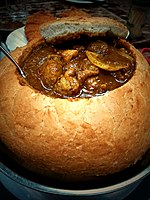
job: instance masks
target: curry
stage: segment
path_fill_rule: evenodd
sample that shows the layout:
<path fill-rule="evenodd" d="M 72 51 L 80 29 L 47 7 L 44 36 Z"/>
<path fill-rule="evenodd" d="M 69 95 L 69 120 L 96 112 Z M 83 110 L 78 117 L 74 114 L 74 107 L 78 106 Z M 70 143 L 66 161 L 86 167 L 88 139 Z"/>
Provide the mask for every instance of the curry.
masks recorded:
<path fill-rule="evenodd" d="M 80 37 L 82 38 L 70 41 L 60 44 L 54 45 L 46 43 L 40 45 L 36 48 L 33 49 L 31 54 L 25 60 L 21 65 L 23 69 L 27 76 L 27 83 L 35 89 L 45 94 L 53 97 L 66 98 L 70 97 L 77 98 L 77 97 L 84 98 L 102 95 L 105 93 L 121 86 L 125 83 L 132 77 L 135 70 L 135 60 L 132 54 L 124 47 L 120 45 L 117 41 L 117 39 L 113 39 L 101 37 L 97 38 L 97 37 L 92 38 L 84 37 Z"/>

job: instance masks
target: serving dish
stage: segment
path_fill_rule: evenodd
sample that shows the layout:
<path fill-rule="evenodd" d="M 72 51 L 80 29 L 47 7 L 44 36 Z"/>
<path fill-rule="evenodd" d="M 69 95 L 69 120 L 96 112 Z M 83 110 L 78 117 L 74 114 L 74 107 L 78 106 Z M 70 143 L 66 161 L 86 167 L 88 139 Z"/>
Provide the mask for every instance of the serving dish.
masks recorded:
<path fill-rule="evenodd" d="M 15 30 L 9 34 L 6 40 L 6 44 L 8 49 L 11 51 L 15 50 L 17 47 L 22 47 L 26 45 L 27 43 L 27 42 L 24 32 L 24 27 L 22 27 L 20 28 Z"/>

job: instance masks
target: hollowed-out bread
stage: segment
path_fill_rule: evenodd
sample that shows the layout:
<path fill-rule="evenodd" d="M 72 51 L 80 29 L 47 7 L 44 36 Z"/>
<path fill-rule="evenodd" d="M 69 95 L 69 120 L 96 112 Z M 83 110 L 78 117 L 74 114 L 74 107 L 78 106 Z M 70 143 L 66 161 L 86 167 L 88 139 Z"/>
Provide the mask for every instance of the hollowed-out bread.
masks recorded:
<path fill-rule="evenodd" d="M 124 45 L 133 53 L 136 63 L 136 69 L 131 79 L 126 83 L 120 87 L 101 96 L 89 98 L 70 98 L 64 99 L 47 96 L 36 91 L 26 84 L 21 84 L 23 78 L 17 73 L 15 66 L 5 57 L 0 63 L 0 139 L 13 153 L 20 164 L 32 171 L 51 177 L 63 177 L 71 179 L 83 179 L 89 177 L 106 175 L 120 171 L 136 163 L 145 153 L 150 147 L 150 67 L 141 53 L 130 44 L 122 39 L 122 45 Z M 11 55 L 17 60 L 24 54 L 24 50 L 31 49 L 33 44 L 29 43 L 25 48 L 17 48 Z M 116 24 L 111 23 L 112 31 Z M 56 37 L 60 34 L 56 35 L 52 37 Z M 100 22 L 98 19 L 97 25 Z"/>

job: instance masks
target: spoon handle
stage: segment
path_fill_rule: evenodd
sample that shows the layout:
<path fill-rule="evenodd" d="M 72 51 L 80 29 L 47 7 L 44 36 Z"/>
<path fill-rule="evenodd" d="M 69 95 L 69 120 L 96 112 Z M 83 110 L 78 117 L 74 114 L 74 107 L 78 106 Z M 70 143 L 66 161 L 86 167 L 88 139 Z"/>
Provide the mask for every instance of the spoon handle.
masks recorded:
<path fill-rule="evenodd" d="M 0 50 L 13 62 L 16 66 L 20 73 L 23 78 L 26 78 L 26 76 L 24 72 L 22 70 L 18 64 L 8 52 L 1 46 L 0 45 Z"/>

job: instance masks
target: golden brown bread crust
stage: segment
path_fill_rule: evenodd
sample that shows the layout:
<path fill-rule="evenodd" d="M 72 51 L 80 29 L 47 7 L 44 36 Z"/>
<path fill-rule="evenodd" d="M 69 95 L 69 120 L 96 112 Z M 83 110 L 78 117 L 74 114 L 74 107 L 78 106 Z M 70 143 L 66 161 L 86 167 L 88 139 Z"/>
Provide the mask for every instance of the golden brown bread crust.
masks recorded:
<path fill-rule="evenodd" d="M 38 39 L 42 38 L 42 37 L 39 30 L 40 26 L 44 23 L 49 22 L 55 19 L 55 18 L 50 12 L 46 11 L 40 11 L 38 12 L 37 12 L 27 17 L 27 18 L 25 26 L 25 34 L 28 41 L 29 42 L 35 39 L 40 38 Z"/>
<path fill-rule="evenodd" d="M 28 41 L 29 42 L 35 39 L 42 38 L 41 34 L 40 33 L 40 27 L 42 24 L 50 22 L 56 19 L 53 14 L 52 14 L 48 11 L 44 10 L 46 11 L 41 11 L 34 13 L 33 14 L 28 16 L 26 21 L 25 28 L 25 34 Z M 70 9 L 63 11 L 65 12 L 60 13 L 60 16 L 58 17 L 70 17 L 75 16 L 86 17 L 90 17 L 91 15 L 84 11 L 75 7 L 71 7 Z"/>
<path fill-rule="evenodd" d="M 91 17 L 91 15 L 90 14 L 86 12 L 81 9 L 77 8 L 73 6 L 71 7 L 69 8 L 71 9 L 65 10 L 65 11 L 61 13 L 59 17 L 63 18 L 62 17 L 64 18 L 65 17 L 72 17 L 76 16 L 85 17 Z"/>
<path fill-rule="evenodd" d="M 13 152 L 17 155 L 19 162 L 24 166 L 33 171 L 50 176 L 56 177 L 60 175 L 71 179 L 80 178 L 80 179 L 93 176 L 105 175 L 110 173 L 114 173 L 132 165 L 150 148 L 150 89 L 149 85 L 150 81 L 150 67 L 138 50 L 125 41 L 121 41 L 133 51 L 136 58 L 136 70 L 134 76 L 125 84 L 121 87 L 110 92 L 102 96 L 86 99 L 67 99 L 51 98 L 36 92 L 28 86 L 23 86 L 18 83 L 20 78 L 16 71 L 15 66 L 5 57 L 0 63 L 0 128 L 1 132 L 0 137 L 1 141 Z M 17 48 L 12 54 L 17 61 L 25 48 Z"/>

